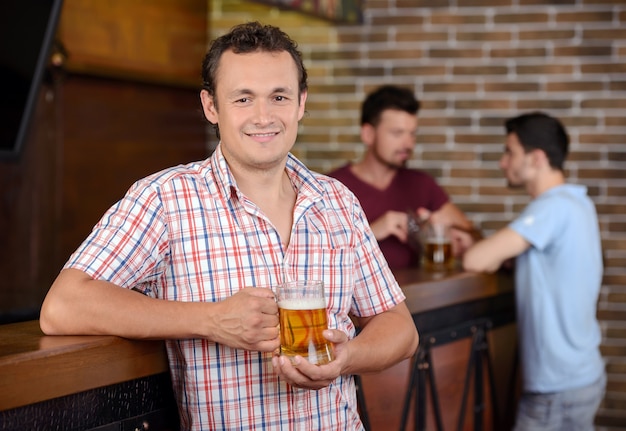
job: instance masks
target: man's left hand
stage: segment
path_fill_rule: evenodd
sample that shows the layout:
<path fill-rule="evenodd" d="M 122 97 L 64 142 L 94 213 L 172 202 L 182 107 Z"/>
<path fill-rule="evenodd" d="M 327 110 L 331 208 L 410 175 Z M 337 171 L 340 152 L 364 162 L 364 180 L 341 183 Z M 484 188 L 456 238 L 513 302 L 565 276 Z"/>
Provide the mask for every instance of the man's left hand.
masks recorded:
<path fill-rule="evenodd" d="M 347 335 L 341 331 L 326 329 L 324 333 L 325 338 L 331 342 L 334 346 L 333 352 L 334 358 L 329 364 L 319 365 L 310 364 L 307 359 L 301 356 L 296 356 L 291 358 L 277 354 L 272 358 L 272 363 L 277 374 L 284 380 L 294 387 L 307 389 L 316 390 L 329 386 L 341 373 L 348 358 L 348 348 L 347 350 L 348 339 Z"/>

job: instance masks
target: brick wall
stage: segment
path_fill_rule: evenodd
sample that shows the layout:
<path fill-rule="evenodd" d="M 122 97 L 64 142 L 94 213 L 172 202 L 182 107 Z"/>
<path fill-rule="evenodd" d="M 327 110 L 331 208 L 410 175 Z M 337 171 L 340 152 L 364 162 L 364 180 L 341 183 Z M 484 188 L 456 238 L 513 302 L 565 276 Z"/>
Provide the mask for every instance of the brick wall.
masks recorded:
<path fill-rule="evenodd" d="M 609 375 L 608 392 L 597 419 L 599 430 L 626 428 L 626 215 L 626 3 L 622 0 L 436 0 L 364 0 L 364 22 L 359 25 L 342 25 L 256 3 L 237 0 L 212 1 L 210 9 L 210 37 L 220 34 L 238 22 L 254 20 L 279 26 L 299 42 L 311 78 L 307 112 L 294 153 L 313 169 L 324 172 L 349 160 L 358 158 L 363 148 L 359 140 L 359 106 L 366 93 L 383 82 L 411 86 L 423 103 L 415 156 L 411 164 L 434 174 L 456 202 L 487 234 L 504 225 L 529 201 L 524 193 L 507 190 L 497 165 L 504 142 L 503 119 L 525 111 L 542 110 L 561 118 L 571 135 L 571 153 L 566 168 L 570 181 L 588 186 L 599 212 L 606 263 L 606 269 L 598 313 L 603 325 L 603 353 L 606 357 Z"/>

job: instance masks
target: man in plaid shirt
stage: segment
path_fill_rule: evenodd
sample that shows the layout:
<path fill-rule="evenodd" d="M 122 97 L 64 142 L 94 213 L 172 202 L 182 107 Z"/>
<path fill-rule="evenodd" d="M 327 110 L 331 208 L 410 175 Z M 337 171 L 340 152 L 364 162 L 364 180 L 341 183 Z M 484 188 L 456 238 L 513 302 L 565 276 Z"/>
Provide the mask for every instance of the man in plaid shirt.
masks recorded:
<path fill-rule="evenodd" d="M 122 199 L 109 210 L 70 259 L 53 284 L 42 306 L 40 324 L 45 334 L 109 334 L 138 339 L 165 339 L 183 430 L 361 430 L 353 375 L 381 370 L 409 357 L 415 352 L 419 337 L 401 292 L 378 246 L 356 197 L 338 181 L 310 171 L 291 154 L 307 96 L 307 74 L 295 42 L 278 28 L 249 22 L 236 27 L 213 42 L 204 60 L 201 100 L 205 117 L 215 126 L 221 142 L 211 157 L 205 160 L 167 169 L 136 182 Z M 334 344 L 334 360 L 325 365 L 313 365 L 298 356 L 294 364 L 278 354 L 280 346 L 275 286 L 291 279 L 318 279 L 324 282 L 330 328 L 323 335 Z M 358 337 L 353 321 L 361 328 Z"/>

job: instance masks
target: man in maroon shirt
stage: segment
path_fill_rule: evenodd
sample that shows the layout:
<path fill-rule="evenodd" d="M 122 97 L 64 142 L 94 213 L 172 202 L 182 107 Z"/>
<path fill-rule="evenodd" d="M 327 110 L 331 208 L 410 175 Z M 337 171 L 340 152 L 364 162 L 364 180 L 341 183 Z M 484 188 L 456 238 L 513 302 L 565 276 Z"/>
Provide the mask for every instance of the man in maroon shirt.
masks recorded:
<path fill-rule="evenodd" d="M 431 221 L 448 226 L 452 225 L 471 230 L 472 224 L 457 206 L 451 202 L 446 192 L 438 185 L 433 177 L 423 171 L 407 168 L 406 164 L 413 154 L 418 121 L 417 115 L 420 105 L 411 90 L 386 84 L 367 96 L 362 106 L 361 119 L 361 139 L 367 148 L 362 160 L 344 165 L 328 174 L 348 186 L 359 199 L 382 251 L 393 270 L 418 265 L 419 255 L 408 243 L 408 212 L 416 213 L 422 219 L 431 216 Z"/>

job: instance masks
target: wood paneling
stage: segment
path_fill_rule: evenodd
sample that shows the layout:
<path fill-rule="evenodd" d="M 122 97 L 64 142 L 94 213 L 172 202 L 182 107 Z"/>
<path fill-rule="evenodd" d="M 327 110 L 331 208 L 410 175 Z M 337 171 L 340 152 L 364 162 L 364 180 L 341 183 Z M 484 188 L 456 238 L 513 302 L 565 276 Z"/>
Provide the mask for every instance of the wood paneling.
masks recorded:
<path fill-rule="evenodd" d="M 97 75 L 196 87 L 200 84 L 200 64 L 206 49 L 207 0 L 65 0 L 59 27 L 59 38 L 68 53 L 68 71 Z"/>
<path fill-rule="evenodd" d="M 58 109 L 57 90 L 47 83 L 40 91 L 37 107 L 29 134 L 18 157 L 0 161 L 0 275 L 0 323 L 17 320 L 31 319 L 37 316 L 39 306 L 49 286 L 51 278 L 56 272 L 53 258 L 58 249 L 57 233 L 58 221 L 58 173 L 57 152 L 60 142 L 58 122 Z"/>
<path fill-rule="evenodd" d="M 120 199 L 134 181 L 164 168 L 201 159 L 206 157 L 206 123 L 202 116 L 198 92 L 193 90 L 81 76 L 69 76 L 63 86 L 64 135 L 62 187 L 64 193 L 62 210 L 61 243 L 61 265 L 88 234 L 93 226 L 110 206 Z"/>
<path fill-rule="evenodd" d="M 206 157 L 206 123 L 201 114 L 198 93 L 201 63 L 206 47 L 207 19 L 207 0 L 65 0 L 57 40 L 67 53 L 66 62 L 58 66 L 40 93 L 36 114 L 20 157 L 0 162 L 0 323 L 37 318 L 40 305 L 49 287 L 63 264 L 106 209 L 120 197 L 135 180 L 165 167 Z"/>

